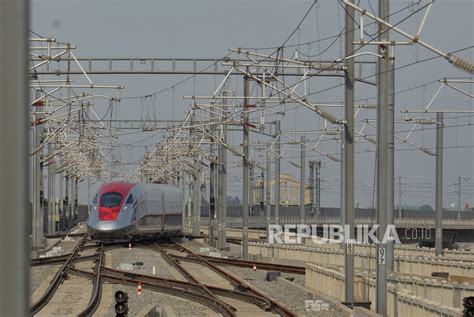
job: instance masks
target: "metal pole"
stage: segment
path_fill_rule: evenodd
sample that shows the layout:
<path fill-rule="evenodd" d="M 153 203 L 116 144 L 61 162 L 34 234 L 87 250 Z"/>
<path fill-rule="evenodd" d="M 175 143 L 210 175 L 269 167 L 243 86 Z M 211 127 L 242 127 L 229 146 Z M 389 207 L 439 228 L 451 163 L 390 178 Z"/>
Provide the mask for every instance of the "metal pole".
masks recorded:
<path fill-rule="evenodd" d="M 255 180 L 254 167 L 249 164 L 249 215 L 252 216 L 254 215 L 254 198 Z M 250 149 L 249 151 L 249 157 L 250 155 Z"/>
<path fill-rule="evenodd" d="M 345 116 L 347 123 L 344 129 L 344 157 L 343 161 L 344 169 L 344 189 L 345 223 L 349 228 L 349 232 L 345 232 L 349 240 L 344 249 L 345 257 L 345 301 L 350 304 L 354 304 L 354 244 L 351 242 L 354 237 L 354 144 L 354 85 L 355 81 L 354 74 L 354 58 L 346 59 L 345 84 Z M 347 31 L 345 38 L 345 56 L 353 55 L 354 49 L 353 43 L 355 34 L 354 29 L 354 9 L 346 4 L 345 28 Z"/>
<path fill-rule="evenodd" d="M 209 178 L 209 213 L 208 217 L 209 221 L 208 226 L 208 236 L 209 244 L 214 247 L 216 246 L 214 234 L 214 227 L 216 200 L 215 188 L 216 188 L 215 184 L 216 178 L 216 167 L 215 163 L 211 162 L 209 172 L 210 173 Z M 210 156 L 215 159 L 215 147 L 214 142 L 215 142 L 214 138 L 211 138 L 210 151 Z M 214 121 L 215 115 L 214 111 L 211 111 L 210 118 Z M 215 133 L 215 125 L 211 125 L 212 133 Z"/>
<path fill-rule="evenodd" d="M 249 83 L 249 78 L 246 76 L 244 76 L 244 99 L 243 106 L 244 110 L 243 115 L 243 193 L 242 191 L 243 198 L 243 202 L 242 211 L 243 215 L 242 234 L 242 260 L 248 260 L 248 232 L 249 210 L 249 152 L 249 128 L 248 123 L 249 119 L 248 108 Z"/>
<path fill-rule="evenodd" d="M 399 187 L 398 200 L 399 204 L 398 209 L 398 216 L 400 220 L 402 217 L 402 180 L 401 182 L 402 178 L 403 177 L 399 177 Z"/>
<path fill-rule="evenodd" d="M 64 212 L 63 210 L 64 220 L 64 228 L 66 231 L 69 227 L 69 219 L 70 213 L 69 196 L 70 191 L 69 180 L 69 176 L 67 175 L 67 171 L 65 171 L 64 181 L 65 183 L 65 195 L 63 203 Z"/>
<path fill-rule="evenodd" d="M 301 140 L 300 169 L 300 220 L 301 224 L 304 224 L 305 212 L 305 159 L 305 136 L 301 136 Z"/>
<path fill-rule="evenodd" d="M 279 218 L 280 196 L 280 159 L 281 161 L 280 154 L 280 138 L 281 140 L 280 133 L 280 121 L 276 121 L 275 125 L 276 139 L 275 150 L 276 154 L 275 161 L 275 180 L 274 178 L 275 186 L 275 193 L 274 206 L 275 220 L 275 224 L 279 224 Z"/>
<path fill-rule="evenodd" d="M 59 230 L 64 230 L 64 223 L 65 209 L 64 202 L 65 198 L 64 191 L 64 178 L 62 174 L 63 173 L 59 173 L 59 207 L 58 205 L 59 221 L 60 226 Z M 60 161 L 60 166 L 62 165 Z"/>
<path fill-rule="evenodd" d="M 316 209 L 316 214 L 319 218 L 320 215 L 321 209 L 321 172 L 322 162 L 320 161 L 315 161 L 315 189 L 316 199 L 315 203 Z"/>
<path fill-rule="evenodd" d="M 224 145 L 220 144 L 218 148 L 218 155 L 220 164 L 218 167 L 218 248 L 223 249 L 226 245 L 226 226 L 227 204 L 227 154 L 227 150 Z M 227 128 L 225 123 L 222 123 L 222 128 L 220 137 L 224 144 L 227 140 Z M 220 114 L 225 115 L 226 111 L 226 106 L 227 100 L 225 97 L 222 101 L 222 110 Z M 223 96 L 227 96 L 227 91 L 223 91 Z"/>
<path fill-rule="evenodd" d="M 54 160 L 52 160 L 48 166 L 48 219 L 48 233 L 53 233 L 54 221 L 54 215 L 53 217 L 54 211 L 54 189 L 53 184 L 54 170 L 53 166 L 54 164 Z M 49 157 L 52 153 L 52 148 L 51 144 L 48 144 L 48 155 Z"/>
<path fill-rule="evenodd" d="M 74 194 L 74 178 L 72 175 L 69 180 L 69 228 L 71 228 L 73 223 L 74 215 L 74 203 L 75 199 Z"/>
<path fill-rule="evenodd" d="M 314 167 L 315 161 L 311 160 L 307 163 L 309 163 L 309 185 L 310 195 L 311 213 L 310 211 L 311 216 L 314 216 L 315 212 L 315 165 Z"/>
<path fill-rule="evenodd" d="M 388 120 L 389 90 L 389 69 L 388 48 L 385 46 L 379 46 L 379 53 L 382 57 L 378 58 L 377 82 L 378 90 L 377 125 L 377 219 L 379 226 L 377 233 L 377 238 L 380 242 L 377 244 L 376 305 L 376 312 L 383 316 L 387 316 L 387 262 L 386 255 L 387 251 L 386 246 L 382 241 L 386 230 L 388 221 L 387 216 L 388 190 L 388 167 L 387 163 L 388 157 L 388 132 L 389 124 Z M 379 0 L 379 17 L 388 22 L 389 8 L 389 0 Z M 388 29 L 383 23 L 379 23 L 379 41 L 386 42 L 389 40 Z"/>
<path fill-rule="evenodd" d="M 260 197 L 260 201 L 259 216 L 263 216 L 264 215 L 264 211 L 265 193 L 265 186 L 266 188 L 265 181 L 265 173 L 263 169 L 262 168 L 261 175 L 261 180 Z"/>
<path fill-rule="evenodd" d="M 88 215 L 90 214 L 91 208 L 91 184 L 90 177 L 88 177 L 87 180 L 87 201 L 88 211 Z"/>
<path fill-rule="evenodd" d="M 78 219 L 78 211 L 79 213 L 78 207 L 79 193 L 78 180 L 79 179 L 75 178 L 74 185 L 74 216 L 73 220 L 75 223 Z"/>
<path fill-rule="evenodd" d="M 182 226 L 181 230 L 183 234 L 187 233 L 186 227 L 187 215 L 187 202 L 186 179 L 186 175 L 184 171 L 184 169 L 181 169 L 180 173 L 181 179 L 180 177 L 181 182 L 180 187 L 181 185 L 181 198 L 183 202 L 182 205 L 182 213 L 181 226 Z"/>
<path fill-rule="evenodd" d="M 209 178 L 210 176 L 209 187 L 209 217 L 208 232 L 208 236 L 209 244 L 214 247 L 215 246 L 214 229 L 215 207 L 215 192 L 214 194 L 215 186 L 215 165 L 212 161 L 210 164 L 210 173 Z M 211 156 L 214 156 L 214 149 L 212 149 L 211 152 Z M 212 143 L 210 147 L 213 147 Z"/>
<path fill-rule="evenodd" d="M 52 191 L 52 187 L 51 182 L 52 176 L 51 178 L 52 173 L 50 164 L 48 164 L 47 175 L 47 190 L 48 188 L 47 197 L 47 213 L 46 217 L 47 221 L 47 231 L 50 235 L 51 232 L 52 224 L 52 203 L 51 205 L 52 197 L 51 193 Z M 52 153 L 51 148 L 51 144 L 48 144 L 47 149 L 47 153 L 48 157 Z"/>
<path fill-rule="evenodd" d="M 272 192 L 271 183 L 271 154 L 270 150 L 267 150 L 266 156 L 266 226 L 267 232 L 266 236 L 267 238 L 267 242 L 270 242 L 269 239 L 270 236 L 269 227 L 271 220 L 271 190 Z"/>
<path fill-rule="evenodd" d="M 461 176 L 458 176 L 458 219 L 461 219 L 461 212 L 462 208 L 461 203 L 462 205 L 461 196 L 461 192 L 462 188 L 461 181 Z"/>
<path fill-rule="evenodd" d="M 33 249 L 41 249 L 43 246 L 43 217 L 42 184 L 42 164 L 41 162 L 42 150 L 34 154 L 33 165 L 33 204 L 32 245 Z M 40 147 L 42 142 L 43 125 L 36 125 L 34 128 L 34 147 L 35 149 Z M 44 108 L 44 103 L 41 101 L 35 104 L 35 121 L 38 122 L 41 118 L 40 114 Z"/>
<path fill-rule="evenodd" d="M 389 97 L 388 108 L 388 156 L 387 165 L 388 171 L 387 188 L 388 192 L 387 207 L 387 222 L 390 226 L 394 224 L 394 180 L 395 176 L 394 169 L 394 164 L 395 160 L 394 153 L 394 148 L 395 144 L 394 139 L 395 117 L 394 118 L 395 102 L 395 96 L 394 92 L 395 84 L 395 72 L 394 65 L 395 59 L 394 54 L 394 46 L 390 46 L 391 52 L 389 52 L 389 80 L 388 87 L 389 91 L 388 93 Z M 394 241 L 387 241 L 387 271 L 393 271 L 394 267 Z"/>
<path fill-rule="evenodd" d="M 200 158 L 195 159 L 195 171 L 193 189 L 193 195 L 194 199 L 193 206 L 193 227 L 192 232 L 194 236 L 198 236 L 200 233 L 200 220 L 199 213 L 200 215 L 201 197 L 201 165 Z"/>
<path fill-rule="evenodd" d="M 435 255 L 439 256 L 443 255 L 443 248 L 442 244 L 443 240 L 442 235 L 442 220 L 443 198 L 443 135 L 443 113 L 437 113 L 436 141 L 436 222 L 435 245 Z"/>
<path fill-rule="evenodd" d="M 48 167 L 52 169 L 51 174 L 51 198 L 52 196 L 51 205 L 51 217 L 52 215 L 51 224 L 52 228 L 51 229 L 51 233 L 55 233 L 56 231 L 56 225 L 57 213 L 58 207 L 56 201 L 56 162 L 54 159 Z M 53 150 L 54 152 L 54 148 L 53 146 Z"/>
<path fill-rule="evenodd" d="M 344 152 L 344 141 L 342 141 L 341 144 L 341 153 L 340 158 L 341 162 L 340 167 L 340 177 L 341 181 L 340 186 L 340 217 L 341 225 L 344 226 L 346 222 L 345 193 L 345 183 L 344 179 L 345 179 L 344 173 L 345 175 Z M 345 244 L 341 244 L 341 248 L 345 249 L 344 248 Z"/>
<path fill-rule="evenodd" d="M 26 229 L 30 226 L 28 213 L 27 202 L 29 168 L 28 139 L 27 132 L 29 128 L 27 112 L 28 98 L 28 82 L 27 69 L 28 65 L 29 1 L 25 0 L 0 1 L 0 39 L 4 46 L 0 51 L 0 107 L 2 114 L 0 118 L 0 143 L 4 150 L 0 157 L 0 198 L 4 219 L 0 223 L 0 279 L 0 316 L 24 316 L 29 315 L 30 298 L 29 293 L 29 259 L 28 255 L 29 235 Z"/>

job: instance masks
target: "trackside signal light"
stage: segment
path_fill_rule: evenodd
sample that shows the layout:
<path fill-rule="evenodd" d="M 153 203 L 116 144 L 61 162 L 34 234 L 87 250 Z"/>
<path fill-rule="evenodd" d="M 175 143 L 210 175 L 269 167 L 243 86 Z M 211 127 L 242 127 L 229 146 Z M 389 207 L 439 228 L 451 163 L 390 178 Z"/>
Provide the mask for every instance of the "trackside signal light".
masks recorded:
<path fill-rule="evenodd" d="M 115 305 L 115 309 L 116 317 L 120 317 L 125 316 L 128 314 L 128 297 L 127 293 L 124 292 L 119 290 L 120 291 L 115 292 L 115 300 L 116 304 Z"/>

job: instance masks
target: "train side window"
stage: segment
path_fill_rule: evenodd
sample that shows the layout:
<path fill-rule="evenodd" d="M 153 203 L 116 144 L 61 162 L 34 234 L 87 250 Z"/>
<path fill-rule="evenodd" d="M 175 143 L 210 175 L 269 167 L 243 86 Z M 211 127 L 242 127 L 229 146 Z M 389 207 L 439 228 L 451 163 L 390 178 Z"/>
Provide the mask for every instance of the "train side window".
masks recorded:
<path fill-rule="evenodd" d="M 92 204 L 96 205 L 97 204 L 98 196 L 98 192 L 94 197 L 92 201 Z"/>
<path fill-rule="evenodd" d="M 132 204 L 134 203 L 134 199 L 132 194 L 130 194 L 126 202 L 126 204 Z"/>

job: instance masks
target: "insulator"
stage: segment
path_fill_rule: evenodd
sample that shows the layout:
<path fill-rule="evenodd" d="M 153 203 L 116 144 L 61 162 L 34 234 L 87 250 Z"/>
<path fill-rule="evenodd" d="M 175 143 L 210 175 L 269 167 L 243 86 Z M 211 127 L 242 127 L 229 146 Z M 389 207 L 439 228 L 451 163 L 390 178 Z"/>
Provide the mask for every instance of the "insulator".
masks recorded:
<path fill-rule="evenodd" d="M 427 148 L 421 147 L 423 148 L 420 148 L 423 152 L 429 155 L 434 156 L 435 156 L 435 153 L 429 149 Z"/>
<path fill-rule="evenodd" d="M 326 119 L 327 120 L 331 123 L 333 124 L 337 124 L 341 121 L 339 119 L 332 114 L 323 110 L 319 110 L 318 112 L 322 118 Z"/>
<path fill-rule="evenodd" d="M 448 61 L 452 63 L 455 66 L 469 73 L 474 74 L 474 65 L 468 61 L 465 60 L 453 55 L 449 54 L 448 55 Z"/>
<path fill-rule="evenodd" d="M 341 162 L 342 161 L 333 155 L 329 154 L 328 153 L 327 157 L 332 160 L 337 162 Z"/>

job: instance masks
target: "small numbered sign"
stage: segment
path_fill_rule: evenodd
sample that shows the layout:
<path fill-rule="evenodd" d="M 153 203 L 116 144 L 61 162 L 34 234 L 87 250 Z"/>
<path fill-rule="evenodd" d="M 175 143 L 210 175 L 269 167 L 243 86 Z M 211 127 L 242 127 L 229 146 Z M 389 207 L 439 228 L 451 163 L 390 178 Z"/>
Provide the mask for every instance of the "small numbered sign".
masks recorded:
<path fill-rule="evenodd" d="M 378 264 L 381 264 L 382 265 L 386 263 L 386 249 L 384 248 L 380 248 L 378 252 Z"/>

